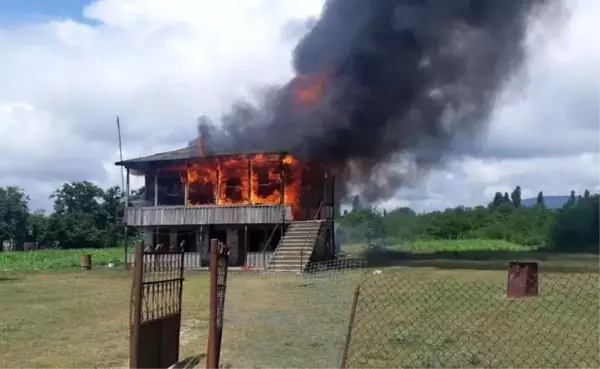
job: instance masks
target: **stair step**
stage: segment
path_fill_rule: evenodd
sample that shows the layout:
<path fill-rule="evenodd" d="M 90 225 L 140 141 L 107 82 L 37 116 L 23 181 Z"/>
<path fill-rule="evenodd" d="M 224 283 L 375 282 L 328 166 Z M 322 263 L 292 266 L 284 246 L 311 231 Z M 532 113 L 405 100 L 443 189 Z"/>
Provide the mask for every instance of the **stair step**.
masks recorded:
<path fill-rule="evenodd" d="M 286 228 L 289 229 L 316 229 L 322 227 L 322 224 L 320 223 L 313 223 L 309 224 L 291 224 Z"/>
<path fill-rule="evenodd" d="M 283 238 L 300 238 L 313 237 L 318 235 L 318 231 L 313 231 L 315 232 L 295 232 L 286 234 Z"/>
<path fill-rule="evenodd" d="M 298 252 L 302 251 L 311 250 L 315 247 L 311 244 L 306 244 L 308 245 L 282 245 L 278 248 L 277 253 L 285 251 L 288 252 Z"/>
<path fill-rule="evenodd" d="M 277 254 L 273 256 L 273 258 L 282 257 L 296 257 L 300 258 L 301 257 L 305 257 L 308 255 L 312 254 L 312 249 L 308 248 L 307 249 L 303 249 L 293 250 L 286 251 L 282 250 L 276 253 Z"/>
<path fill-rule="evenodd" d="M 277 253 L 284 252 L 298 252 L 306 250 L 309 250 L 313 248 L 312 245 L 303 246 L 303 245 L 294 246 L 288 245 L 290 246 L 284 246 L 279 248 L 277 252 Z"/>
<path fill-rule="evenodd" d="M 312 243 L 316 241 L 317 241 L 317 237 L 312 237 L 310 238 L 288 239 L 282 239 L 279 244 L 280 245 L 292 245 L 290 244 L 299 245 L 303 245 Z"/>
<path fill-rule="evenodd" d="M 296 265 L 307 264 L 309 261 L 309 257 L 302 258 L 304 259 L 299 258 L 279 259 L 275 259 L 271 261 L 270 266 L 281 265 L 283 264 L 288 265 Z"/>
<path fill-rule="evenodd" d="M 287 233 L 294 232 L 299 232 L 312 231 L 316 231 L 320 229 L 322 227 L 290 227 L 287 229 Z"/>
<path fill-rule="evenodd" d="M 290 259 L 301 261 L 305 261 L 309 259 L 312 253 L 306 253 L 302 254 L 298 253 L 290 254 L 279 254 L 275 257 L 271 259 L 272 261 L 277 260 L 292 260 Z"/>
<path fill-rule="evenodd" d="M 300 241 L 304 240 L 317 238 L 319 236 L 315 233 L 311 234 L 297 235 L 293 235 L 285 236 L 280 240 L 296 240 Z"/>

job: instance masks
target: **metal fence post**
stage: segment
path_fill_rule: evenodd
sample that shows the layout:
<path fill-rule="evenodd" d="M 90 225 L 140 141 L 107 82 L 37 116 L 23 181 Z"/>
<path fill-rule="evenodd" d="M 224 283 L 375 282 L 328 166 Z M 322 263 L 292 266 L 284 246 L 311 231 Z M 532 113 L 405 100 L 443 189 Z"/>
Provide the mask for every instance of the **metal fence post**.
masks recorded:
<path fill-rule="evenodd" d="M 207 348 L 207 352 L 206 369 L 218 369 L 217 346 L 217 326 L 218 304 L 218 291 L 217 293 L 218 275 L 219 241 L 216 239 L 212 239 L 210 244 L 211 246 L 211 256 L 209 270 L 210 270 L 209 303 L 209 334 Z"/>
<path fill-rule="evenodd" d="M 355 290 L 351 308 L 349 319 L 347 332 L 341 360 L 341 369 L 347 369 L 347 361 L 352 337 L 352 333 L 354 326 L 354 322 L 356 314 L 356 310 L 358 301 L 360 294 L 360 289 L 361 285 L 359 284 Z"/>

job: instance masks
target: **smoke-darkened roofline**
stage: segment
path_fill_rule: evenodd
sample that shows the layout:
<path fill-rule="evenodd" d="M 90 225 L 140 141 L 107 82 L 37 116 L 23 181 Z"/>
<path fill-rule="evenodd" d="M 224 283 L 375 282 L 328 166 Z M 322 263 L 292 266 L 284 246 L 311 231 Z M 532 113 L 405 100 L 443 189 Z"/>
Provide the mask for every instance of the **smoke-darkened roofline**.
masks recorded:
<path fill-rule="evenodd" d="M 158 153 L 147 156 L 130 159 L 116 162 L 115 166 L 122 166 L 128 168 L 134 168 L 151 164 L 163 164 L 208 158 L 212 158 L 224 156 L 261 154 L 277 154 L 284 155 L 288 153 L 285 151 L 267 151 L 269 152 L 259 151 L 212 151 L 208 150 L 204 155 L 200 155 L 198 147 L 186 147 L 184 148 Z"/>

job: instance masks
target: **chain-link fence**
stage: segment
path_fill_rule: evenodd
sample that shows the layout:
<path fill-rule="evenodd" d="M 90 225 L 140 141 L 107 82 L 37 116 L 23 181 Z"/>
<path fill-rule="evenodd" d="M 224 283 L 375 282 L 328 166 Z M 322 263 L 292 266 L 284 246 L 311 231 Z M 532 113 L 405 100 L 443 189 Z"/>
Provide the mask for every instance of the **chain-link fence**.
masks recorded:
<path fill-rule="evenodd" d="M 353 260 L 341 260 L 336 262 L 315 264 L 303 274 L 232 272 L 229 277 L 220 363 L 222 367 L 290 367 L 319 368 L 344 367 L 352 368 L 431 367 L 600 367 L 599 323 L 599 269 L 572 272 L 550 272 L 534 263 L 511 263 L 508 270 L 449 269 L 425 267 L 393 267 L 380 270 L 364 268 L 364 262 Z"/>
<path fill-rule="evenodd" d="M 372 272 L 358 285 L 345 362 L 346 367 L 382 368 L 401 367 L 599 367 L 599 301 L 598 270 L 588 273 L 540 273 L 525 283 L 535 288 L 523 287 L 529 297 L 514 299 L 507 298 L 507 286 L 514 277 L 498 271 L 444 271 L 414 268 L 403 268 Z"/>
<path fill-rule="evenodd" d="M 270 367 L 290 368 L 295 367 L 325 368 L 338 367 L 345 341 L 353 292 L 358 282 L 364 278 L 364 269 L 357 268 L 365 265 L 361 260 L 347 260 L 312 264 L 304 274 L 274 273 L 230 272 L 225 313 L 225 326 L 222 347 L 221 364 L 225 367 L 261 368 Z"/>

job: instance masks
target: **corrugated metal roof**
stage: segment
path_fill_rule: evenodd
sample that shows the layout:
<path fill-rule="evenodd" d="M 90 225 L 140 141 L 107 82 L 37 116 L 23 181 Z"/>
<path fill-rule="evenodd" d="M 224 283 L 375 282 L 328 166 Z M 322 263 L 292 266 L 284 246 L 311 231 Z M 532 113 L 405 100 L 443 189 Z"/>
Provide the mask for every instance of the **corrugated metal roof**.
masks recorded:
<path fill-rule="evenodd" d="M 211 157 L 233 155 L 256 154 L 261 152 L 256 151 L 248 152 L 237 152 L 229 150 L 217 151 L 208 151 L 205 155 L 201 156 L 197 147 L 185 147 L 185 148 L 159 153 L 153 154 L 148 156 L 135 158 L 116 162 L 115 165 L 127 166 L 130 164 L 138 164 L 155 162 L 188 160 L 193 159 L 197 159 L 203 157 Z M 282 152 L 271 152 L 274 153 L 284 153 Z"/>

